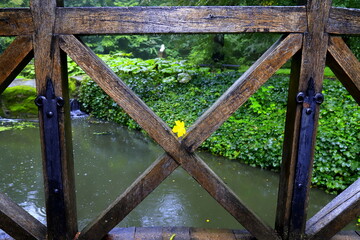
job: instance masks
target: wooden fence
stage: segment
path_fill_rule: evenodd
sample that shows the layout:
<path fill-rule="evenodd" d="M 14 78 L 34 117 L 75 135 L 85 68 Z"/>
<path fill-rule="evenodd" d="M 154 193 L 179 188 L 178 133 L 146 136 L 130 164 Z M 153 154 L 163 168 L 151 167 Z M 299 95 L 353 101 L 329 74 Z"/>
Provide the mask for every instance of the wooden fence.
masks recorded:
<path fill-rule="evenodd" d="M 0 9 L 0 36 L 17 36 L 0 58 L 0 94 L 5 89 L 30 60 L 34 58 L 40 123 L 46 203 L 47 227 L 36 220 L 4 194 L 0 194 L 0 228 L 16 239 L 101 239 L 132 211 L 136 206 L 179 166 L 186 170 L 203 188 L 257 239 L 329 239 L 360 214 L 360 179 L 338 196 L 307 222 L 306 212 L 313 160 L 315 139 L 320 105 L 323 100 L 322 94 L 323 72 L 326 64 L 330 67 L 356 101 L 360 104 L 360 64 L 340 35 L 360 34 L 360 9 L 333 8 L 331 0 L 309 0 L 305 6 L 282 7 L 266 6 L 246 7 L 231 6 L 187 7 L 70 8 L 63 7 L 63 0 L 30 0 L 30 8 Z M 75 35 L 107 34 L 238 33 L 267 32 L 284 33 L 282 37 L 272 46 L 193 124 L 183 139 L 179 140 L 162 120 L 118 78 L 112 70 L 78 39 Z M 77 224 L 74 176 L 66 62 L 67 54 L 150 135 L 164 150 L 164 154 L 159 158 L 122 194 L 106 209 L 86 227 L 79 231 Z M 204 162 L 194 151 L 282 66 L 292 58 L 292 70 L 290 79 L 282 164 L 275 229 L 263 222 Z"/>

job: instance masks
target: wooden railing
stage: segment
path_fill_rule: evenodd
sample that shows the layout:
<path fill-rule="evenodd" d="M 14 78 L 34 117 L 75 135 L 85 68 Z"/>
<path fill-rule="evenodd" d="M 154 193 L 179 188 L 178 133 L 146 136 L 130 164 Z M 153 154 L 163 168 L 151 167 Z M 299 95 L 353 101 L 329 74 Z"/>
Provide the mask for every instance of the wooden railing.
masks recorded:
<path fill-rule="evenodd" d="M 140 7 L 118 8 L 62 8 L 62 0 L 30 0 L 30 9 L 0 9 L 0 36 L 17 36 L 0 58 L 0 93 L 4 90 L 31 59 L 35 59 L 35 65 L 41 135 L 46 203 L 47 227 L 39 222 L 5 195 L 0 193 L 0 228 L 16 239 L 101 239 L 122 220 L 150 193 L 180 165 L 222 206 L 257 239 L 329 239 L 360 214 L 360 178 L 307 222 L 306 219 L 307 200 L 313 162 L 315 139 L 320 105 L 323 99 L 321 94 L 324 66 L 328 65 L 354 98 L 360 105 L 360 64 L 339 34 L 360 34 L 360 9 L 333 8 L 330 0 L 311 0 L 305 6 L 287 7 L 213 7 Z M 274 32 L 285 34 L 270 48 L 195 122 L 183 139 L 179 140 L 165 123 L 103 62 L 85 45 L 75 35 L 87 34 L 243 33 L 247 32 Z M 66 54 L 71 58 L 164 149 L 164 154 L 151 165 L 137 180 L 91 223 L 79 232 L 77 223 L 75 191 L 66 61 Z M 236 195 L 204 162 L 194 151 L 282 66 L 290 59 L 292 59 L 292 69 L 289 87 L 287 115 L 275 229 L 265 223 L 242 202 L 241 197 Z"/>

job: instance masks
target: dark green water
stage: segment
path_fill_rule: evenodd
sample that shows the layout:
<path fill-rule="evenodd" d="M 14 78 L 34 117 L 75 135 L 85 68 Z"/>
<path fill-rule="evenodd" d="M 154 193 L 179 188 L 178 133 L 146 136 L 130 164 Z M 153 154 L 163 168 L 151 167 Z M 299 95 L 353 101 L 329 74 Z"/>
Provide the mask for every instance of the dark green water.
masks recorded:
<path fill-rule="evenodd" d="M 128 130 L 118 125 L 110 123 L 96 123 L 79 119 L 73 121 L 74 152 L 79 225 L 80 229 L 84 227 L 112 202 L 121 193 L 159 156 L 163 153 L 162 149 L 141 133 Z M 243 228 L 224 210 L 182 169 L 180 167 L 168 178 L 128 216 L 120 223 L 120 227 L 139 226 L 184 226 L 237 229 Z M 4 131 L 0 133 L 0 145 L 1 149 L 0 162 L 0 191 L 6 194 L 40 221 L 45 222 L 44 198 L 39 139 L 39 131 L 36 127 L 31 129 Z M 200 152 L 199 154 L 205 161 L 238 195 L 254 212 L 270 225 L 274 225 L 279 174 L 251 167 L 219 157 Z M 311 189 L 309 217 L 313 215 L 334 197 L 316 189 Z"/>

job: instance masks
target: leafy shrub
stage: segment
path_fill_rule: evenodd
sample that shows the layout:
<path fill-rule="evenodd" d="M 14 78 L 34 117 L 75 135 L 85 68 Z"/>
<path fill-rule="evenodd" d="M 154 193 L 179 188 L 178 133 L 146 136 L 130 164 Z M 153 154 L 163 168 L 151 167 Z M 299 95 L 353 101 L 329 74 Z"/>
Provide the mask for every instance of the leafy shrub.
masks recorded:
<path fill-rule="evenodd" d="M 201 72 L 195 71 L 184 62 L 176 62 L 157 59 L 144 61 L 139 59 L 116 60 L 110 57 L 107 61 L 115 71 L 148 105 L 157 114 L 172 128 L 176 119 L 185 121 L 187 128 L 210 106 L 223 94 L 241 74 L 237 72 L 210 73 L 205 70 Z M 262 87 L 211 136 L 200 147 L 215 154 L 238 160 L 247 164 L 273 170 L 279 170 L 281 161 L 287 97 L 288 77 L 277 75 L 271 79 Z M 313 180 L 313 185 L 325 189 L 329 192 L 336 192 L 342 190 L 356 180 L 359 175 L 360 167 L 359 163 L 360 117 L 359 107 L 337 80 L 325 80 L 324 93 L 326 99 L 321 108 L 321 112 L 315 157 Z M 87 79 L 81 86 L 81 99 L 86 109 L 96 117 L 124 124 L 131 128 L 140 129 L 138 125 L 131 119 L 91 80 Z M 190 82 L 184 84 L 177 81 L 177 74 L 186 71 L 192 78 Z"/>

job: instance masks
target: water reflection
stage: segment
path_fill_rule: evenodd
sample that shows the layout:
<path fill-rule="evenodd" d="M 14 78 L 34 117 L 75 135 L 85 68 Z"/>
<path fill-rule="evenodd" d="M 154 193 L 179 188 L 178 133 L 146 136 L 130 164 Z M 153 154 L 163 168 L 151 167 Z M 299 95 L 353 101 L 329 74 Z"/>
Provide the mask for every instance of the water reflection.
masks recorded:
<path fill-rule="evenodd" d="M 112 202 L 147 168 L 163 153 L 162 149 L 140 133 L 129 131 L 115 124 L 94 122 L 83 119 L 73 121 L 74 154 L 79 228 L 82 228 L 96 217 Z M 180 167 L 122 221 L 119 226 L 123 227 L 138 226 L 183 226 L 239 229 L 243 228 Z M 0 191 L 5 193 L 26 210 L 40 221 L 45 222 L 44 198 L 39 138 L 38 129 L 27 129 L 20 131 L 10 131 L 0 132 L 0 144 L 1 148 L 0 163 Z M 274 225 L 277 195 L 278 174 L 254 168 L 201 152 L 199 154 L 242 200 L 250 208 L 270 225 Z M 318 190 L 312 190 L 309 215 L 311 216 L 334 197 Z"/>

